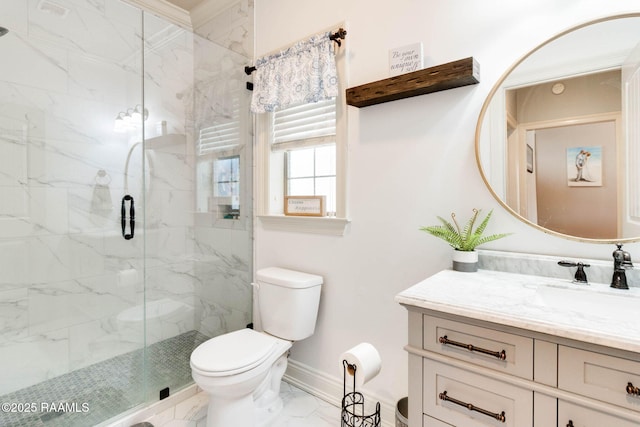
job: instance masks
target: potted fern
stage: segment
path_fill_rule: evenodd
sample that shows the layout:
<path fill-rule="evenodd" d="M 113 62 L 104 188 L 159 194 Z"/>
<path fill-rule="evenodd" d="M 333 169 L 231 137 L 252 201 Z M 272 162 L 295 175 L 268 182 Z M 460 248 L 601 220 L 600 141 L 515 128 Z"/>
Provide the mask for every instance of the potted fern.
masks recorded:
<path fill-rule="evenodd" d="M 466 223 L 462 229 L 457 221 L 455 213 L 451 213 L 452 223 L 439 216 L 437 217 L 443 225 L 422 227 L 420 230 L 424 231 L 447 242 L 452 247 L 455 249 L 453 256 L 453 269 L 458 271 L 473 272 L 477 271 L 478 256 L 474 249 L 482 244 L 502 238 L 512 233 L 502 233 L 482 236 L 490 220 L 493 211 L 492 209 L 474 230 L 474 227 L 481 210 L 474 208 L 472 216 Z"/>

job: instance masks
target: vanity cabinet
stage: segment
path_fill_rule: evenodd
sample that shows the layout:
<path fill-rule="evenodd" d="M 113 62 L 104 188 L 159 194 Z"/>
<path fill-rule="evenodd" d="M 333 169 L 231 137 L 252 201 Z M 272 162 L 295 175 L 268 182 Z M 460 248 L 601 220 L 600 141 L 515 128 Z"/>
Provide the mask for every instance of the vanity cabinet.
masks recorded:
<path fill-rule="evenodd" d="M 560 400 L 558 402 L 558 427 L 622 427 L 638 427 L 638 421 L 630 421 L 616 416 L 612 414 L 599 411 L 586 407 Z"/>
<path fill-rule="evenodd" d="M 560 389 L 632 410 L 640 411 L 640 389 L 635 388 L 640 384 L 640 361 L 627 359 L 565 346 L 559 346 L 558 361 L 559 368 L 558 385 Z"/>
<path fill-rule="evenodd" d="M 640 390 L 634 388 L 640 385 L 640 354 L 568 339 L 534 331 L 404 304 L 409 311 L 409 343 L 406 348 L 409 353 L 409 427 L 451 426 L 466 427 L 503 426 L 508 427 L 627 427 L 640 425 Z"/>
<path fill-rule="evenodd" d="M 533 379 L 533 339 L 524 336 L 508 333 L 429 315 L 424 314 L 423 319 L 423 349 L 501 372 L 528 379 Z M 470 351 L 469 346 L 473 347 Z"/>
<path fill-rule="evenodd" d="M 530 426 L 533 415 L 533 395 L 529 390 L 496 380 L 488 376 L 480 375 L 471 370 L 454 367 L 445 363 L 434 361 L 424 357 L 423 380 L 423 411 L 431 416 L 456 426 L 480 427 L 484 426 L 497 425 L 508 427 L 520 427 Z M 473 405 L 474 410 L 469 410 L 469 405 Z"/>

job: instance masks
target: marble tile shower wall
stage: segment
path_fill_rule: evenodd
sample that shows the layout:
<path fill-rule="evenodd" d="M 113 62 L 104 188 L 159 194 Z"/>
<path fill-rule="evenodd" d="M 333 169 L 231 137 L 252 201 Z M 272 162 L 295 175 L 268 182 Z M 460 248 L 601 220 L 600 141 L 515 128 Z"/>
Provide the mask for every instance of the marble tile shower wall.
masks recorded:
<path fill-rule="evenodd" d="M 116 313 L 139 303 L 139 280 L 118 288 L 115 274 L 124 268 L 133 269 L 140 261 L 140 240 L 126 246 L 117 239 L 116 202 L 123 189 L 124 161 L 130 141 L 112 131 L 115 114 L 140 99 L 139 68 L 135 60 L 139 37 L 139 14 L 129 7 L 118 3 L 56 2 L 62 7 L 55 12 L 42 9 L 41 3 L 32 0 L 0 2 L 0 17 L 10 33 L 1 39 L 0 51 L 4 59 L 0 77 L 0 152 L 2 176 L 0 180 L 0 268 L 3 272 L 0 284 L 0 395 L 92 363 L 96 359 L 138 348 L 143 339 L 127 340 L 117 338 Z M 91 204 L 99 170 L 105 170 L 107 184 L 98 203 Z"/>
<path fill-rule="evenodd" d="M 195 32 L 203 37 L 247 58 L 251 58 L 253 54 L 253 22 L 254 0 L 240 0 L 231 4 L 221 12 L 207 20 L 195 29 Z"/>
<path fill-rule="evenodd" d="M 249 109 L 251 91 L 247 91 L 245 85 L 248 78 L 244 72 L 244 66 L 249 64 L 248 53 L 243 49 L 250 43 L 251 37 L 253 1 L 241 0 L 213 18 L 196 32 L 206 38 L 195 37 L 195 104 L 192 128 L 196 130 L 222 122 L 234 116 L 234 109 L 239 108 L 241 127 L 240 146 L 234 149 L 209 155 L 196 156 L 201 166 L 206 165 L 211 174 L 212 158 L 234 155 L 240 156 L 240 218 L 236 220 L 220 219 L 205 206 L 200 206 L 196 209 L 194 235 L 196 243 L 195 252 L 195 261 L 196 326 L 199 332 L 210 337 L 245 327 L 251 320 L 252 289 L 250 285 L 252 268 L 252 142 Z M 196 186 L 199 199 L 207 196 L 207 185 L 202 185 L 200 176 Z M 215 28 L 215 32 L 203 33 L 202 28 Z M 208 175 L 205 180 L 212 181 Z"/>
<path fill-rule="evenodd" d="M 199 319 L 198 331 L 204 335 L 211 337 L 245 327 L 251 320 L 251 248 L 250 232 L 246 230 L 217 228 L 198 228 L 197 237 L 198 246 L 201 253 L 195 268 L 195 275 L 198 279 L 195 283 L 197 299 L 196 304 L 196 319 Z"/>
<path fill-rule="evenodd" d="M 250 316 L 250 221 L 238 229 L 216 229 L 194 226 L 195 113 L 208 98 L 198 92 L 211 73 L 221 73 L 218 65 L 203 73 L 194 69 L 194 35 L 145 13 L 145 106 L 150 110 L 146 128 L 148 161 L 142 170 L 140 132 L 114 133 L 113 120 L 119 112 L 141 103 L 141 12 L 117 0 L 55 0 L 60 10 L 45 10 L 47 3 L 40 0 L 3 0 L 0 4 L 0 25 L 11 29 L 0 41 L 0 54 L 4 58 L 0 73 L 0 269 L 0 389 L 1 395 L 142 347 L 145 341 L 142 324 L 143 297 L 147 299 L 147 345 L 196 328 L 210 336 L 246 324 Z M 127 191 L 136 197 L 137 215 L 136 239 L 126 241 L 120 236 L 119 203 L 125 191 L 124 177 L 126 156 L 130 156 Z M 208 58 L 209 64 L 224 64 L 225 52 L 212 44 Z M 96 185 L 100 169 L 108 174 L 107 190 Z M 161 136 L 159 121 L 166 121 L 169 136 Z M 222 282 L 229 286 L 215 291 L 212 284 Z M 237 58 L 231 60 L 242 64 L 237 69 L 241 71 L 245 60 Z"/>

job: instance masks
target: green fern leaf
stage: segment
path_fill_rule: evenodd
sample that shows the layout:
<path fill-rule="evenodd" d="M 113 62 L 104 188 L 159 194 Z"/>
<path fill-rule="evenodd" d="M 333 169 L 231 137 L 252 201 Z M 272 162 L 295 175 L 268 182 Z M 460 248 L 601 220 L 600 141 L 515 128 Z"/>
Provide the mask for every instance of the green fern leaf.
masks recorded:
<path fill-rule="evenodd" d="M 423 227 L 419 229 L 447 242 L 452 248 L 462 251 L 472 251 L 477 247 L 483 244 L 508 236 L 513 233 L 499 233 L 486 236 L 482 236 L 485 231 L 493 212 L 492 209 L 481 222 L 479 226 L 474 230 L 474 226 L 477 220 L 481 210 L 474 208 L 472 217 L 465 223 L 462 230 L 456 220 L 455 212 L 451 214 L 453 223 L 448 221 L 441 217 L 437 216 L 442 225 Z"/>

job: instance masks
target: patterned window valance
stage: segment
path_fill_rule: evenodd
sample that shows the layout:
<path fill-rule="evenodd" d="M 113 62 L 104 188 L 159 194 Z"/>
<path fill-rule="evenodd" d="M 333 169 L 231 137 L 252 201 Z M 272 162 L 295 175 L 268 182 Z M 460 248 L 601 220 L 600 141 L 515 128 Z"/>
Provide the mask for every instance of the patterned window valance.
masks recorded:
<path fill-rule="evenodd" d="M 256 66 L 251 107 L 252 112 L 257 113 L 271 112 L 294 105 L 316 102 L 338 96 L 338 84 L 334 48 L 330 31 L 313 36 L 307 40 L 301 41 L 281 52 L 260 58 L 256 62 Z"/>

